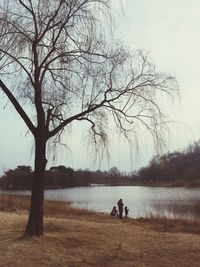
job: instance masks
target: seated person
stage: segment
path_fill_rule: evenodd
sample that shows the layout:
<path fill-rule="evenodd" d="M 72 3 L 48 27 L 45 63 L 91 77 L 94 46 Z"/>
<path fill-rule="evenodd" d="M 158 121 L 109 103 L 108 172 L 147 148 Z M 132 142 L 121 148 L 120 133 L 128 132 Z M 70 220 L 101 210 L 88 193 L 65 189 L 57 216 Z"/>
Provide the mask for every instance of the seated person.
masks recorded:
<path fill-rule="evenodd" d="M 110 214 L 112 216 L 117 217 L 118 215 L 118 211 L 116 207 L 117 206 L 113 206 L 112 210 Z"/>

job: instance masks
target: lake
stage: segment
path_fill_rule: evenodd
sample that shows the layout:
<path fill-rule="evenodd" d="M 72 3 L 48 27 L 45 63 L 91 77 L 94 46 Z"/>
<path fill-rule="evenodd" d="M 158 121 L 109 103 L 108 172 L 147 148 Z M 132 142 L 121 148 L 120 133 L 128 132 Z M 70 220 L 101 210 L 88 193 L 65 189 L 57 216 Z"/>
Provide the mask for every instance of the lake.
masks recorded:
<path fill-rule="evenodd" d="M 52 200 L 70 201 L 74 207 L 90 209 L 99 212 L 110 213 L 112 208 L 121 197 L 124 203 L 129 209 L 129 216 L 134 218 L 145 217 L 156 215 L 168 217 L 174 217 L 196 219 L 200 218 L 200 188 L 166 187 L 157 187 L 135 186 L 92 186 L 88 187 L 80 187 L 63 189 L 45 190 L 45 198 Z M 16 192 L 5 192 L 12 194 L 30 194 L 30 191 L 18 191 Z"/>

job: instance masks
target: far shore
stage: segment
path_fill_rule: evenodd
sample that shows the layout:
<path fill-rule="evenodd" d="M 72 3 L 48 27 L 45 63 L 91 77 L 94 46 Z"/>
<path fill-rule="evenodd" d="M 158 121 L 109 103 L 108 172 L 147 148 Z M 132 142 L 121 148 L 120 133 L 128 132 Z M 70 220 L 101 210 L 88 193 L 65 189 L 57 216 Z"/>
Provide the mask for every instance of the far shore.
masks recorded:
<path fill-rule="evenodd" d="M 172 188 L 176 187 L 193 188 L 200 188 L 200 181 L 192 182 L 187 182 L 180 180 L 179 181 L 171 182 L 170 182 L 148 183 L 135 182 L 125 183 L 107 184 L 90 184 L 73 186 L 69 187 L 55 186 L 47 186 L 46 185 L 45 190 L 64 189 L 80 187 L 103 186 L 110 186 L 114 187 L 121 186 L 136 186 L 155 187 L 165 187 L 169 188 L 170 187 Z M 11 187 L 6 189 L 0 188 L 0 191 L 8 191 L 6 192 L 13 191 L 29 191 L 32 189 L 28 187 Z"/>
<path fill-rule="evenodd" d="M 0 258 L 1 266 L 13 266 L 17 267 L 26 266 L 32 267 L 37 266 L 54 266 L 83 267 L 104 266 L 113 267 L 148 266 L 152 267 L 167 266 L 171 267 L 180 266 L 200 266 L 200 255 L 199 251 L 200 243 L 200 222 L 187 220 L 159 218 L 127 219 L 121 219 L 113 218 L 107 214 L 101 214 L 81 209 L 72 208 L 69 203 L 54 201 L 45 201 L 44 210 L 44 225 L 45 233 L 43 237 L 39 238 L 32 238 L 23 236 L 28 217 L 28 213 L 30 202 L 30 198 L 26 196 L 0 195 Z"/>

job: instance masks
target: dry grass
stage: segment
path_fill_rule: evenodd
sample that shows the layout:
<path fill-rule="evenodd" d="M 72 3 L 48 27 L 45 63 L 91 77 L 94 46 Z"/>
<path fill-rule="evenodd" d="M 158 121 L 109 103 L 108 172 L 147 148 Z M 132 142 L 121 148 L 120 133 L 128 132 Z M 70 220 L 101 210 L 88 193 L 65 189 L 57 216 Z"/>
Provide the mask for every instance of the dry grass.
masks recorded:
<path fill-rule="evenodd" d="M 80 215 L 96 215 L 96 213 L 88 210 L 86 209 L 76 209 L 71 207 L 69 203 L 62 201 L 58 201 L 44 200 L 44 214 L 46 217 L 51 216 L 62 217 Z M 16 195 L 0 195 L 0 210 L 3 211 L 7 211 L 11 212 L 13 211 L 17 212 L 21 211 L 28 212 L 30 205 L 30 197 L 28 196 Z"/>
<path fill-rule="evenodd" d="M 157 216 L 158 217 L 144 218 L 137 219 L 137 221 L 140 225 L 144 225 L 144 226 L 157 231 L 158 232 L 164 232 L 177 233 L 181 233 L 196 234 L 200 235 L 200 222 L 199 220 L 195 220 L 176 218 L 164 218 Z"/>
<path fill-rule="evenodd" d="M 30 197 L 26 196 L 20 196 L 10 195 L 6 195 L 2 194 L 1 196 L 0 194 L 0 210 L 3 211 L 11 211 L 9 212 L 20 210 L 24 210 L 28 211 L 30 204 Z"/>
<path fill-rule="evenodd" d="M 49 266 L 86 267 L 110 266 L 112 267 L 153 266 L 186 266 L 191 267 L 196 266 L 200 266 L 200 236 L 196 234 L 188 234 L 186 228 L 181 230 L 178 221 L 174 221 L 157 218 L 134 220 L 130 219 L 126 220 L 122 220 L 114 219 L 109 216 L 71 208 L 68 203 L 45 201 L 45 217 L 44 222 L 45 232 L 45 236 L 41 238 L 22 238 L 28 216 L 27 209 L 29 205 L 29 199 L 25 197 L 12 197 L 7 199 L 9 205 L 5 208 L 6 197 L 0 197 L 1 208 L 0 217 L 0 266 L 11 267 L 26 266 L 30 267 Z M 169 231 L 165 228 L 170 222 Z M 185 223 L 189 226 L 189 221 Z M 174 227 L 175 231 L 170 229 Z"/>

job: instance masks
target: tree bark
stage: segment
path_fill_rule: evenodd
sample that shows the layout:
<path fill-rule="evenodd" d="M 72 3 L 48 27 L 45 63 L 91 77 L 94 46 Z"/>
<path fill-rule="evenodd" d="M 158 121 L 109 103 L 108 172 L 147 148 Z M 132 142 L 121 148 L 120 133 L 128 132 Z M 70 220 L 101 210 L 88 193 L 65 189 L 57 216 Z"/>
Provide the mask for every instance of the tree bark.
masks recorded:
<path fill-rule="evenodd" d="M 34 175 L 32 183 L 31 208 L 30 206 L 29 217 L 28 222 L 26 227 L 25 234 L 27 234 L 31 236 L 39 236 L 43 235 L 43 211 L 44 189 L 44 181 L 46 162 L 47 164 L 46 155 L 46 140 L 40 136 L 38 135 L 35 139 L 35 166 Z"/>

